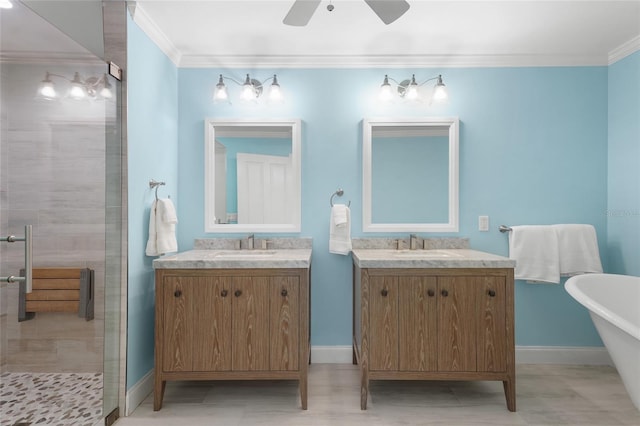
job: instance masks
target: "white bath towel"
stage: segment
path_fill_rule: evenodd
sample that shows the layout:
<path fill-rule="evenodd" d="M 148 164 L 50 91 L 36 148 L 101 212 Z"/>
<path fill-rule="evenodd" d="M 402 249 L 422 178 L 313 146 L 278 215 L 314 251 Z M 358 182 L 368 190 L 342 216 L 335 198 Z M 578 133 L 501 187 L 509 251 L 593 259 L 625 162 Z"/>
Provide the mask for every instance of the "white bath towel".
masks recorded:
<path fill-rule="evenodd" d="M 149 236 L 145 252 L 147 256 L 159 256 L 166 253 L 177 252 L 177 242 L 175 232 L 175 225 L 177 222 L 177 218 L 175 214 L 175 208 L 170 199 L 155 200 L 151 208 L 149 224 Z"/>
<path fill-rule="evenodd" d="M 330 221 L 330 232 L 329 249 L 330 253 L 336 254 L 347 255 L 351 252 L 352 246 L 350 235 L 350 211 L 349 207 L 343 204 L 336 204 L 332 206 Z"/>
<path fill-rule="evenodd" d="M 560 224 L 552 226 L 556 230 L 559 247 L 559 254 L 560 274 L 563 276 L 570 276 L 585 273 L 599 273 L 603 272 L 598 246 L 595 228 L 589 224 Z"/>
<path fill-rule="evenodd" d="M 515 279 L 525 280 L 532 282 L 560 283 L 560 271 L 558 245 L 557 235 L 553 226 L 541 225 L 526 225 L 524 226 L 513 226 L 509 236 L 509 258 L 516 260 L 515 275 Z"/>

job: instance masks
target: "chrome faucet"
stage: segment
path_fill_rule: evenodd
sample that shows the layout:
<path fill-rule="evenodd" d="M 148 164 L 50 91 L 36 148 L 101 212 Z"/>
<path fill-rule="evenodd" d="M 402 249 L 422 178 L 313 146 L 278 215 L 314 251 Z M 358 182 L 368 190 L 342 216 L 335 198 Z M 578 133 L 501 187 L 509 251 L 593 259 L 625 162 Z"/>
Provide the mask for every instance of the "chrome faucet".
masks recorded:
<path fill-rule="evenodd" d="M 418 238 L 416 234 L 410 234 L 410 250 L 416 250 L 417 248 L 417 240 Z"/>
<path fill-rule="evenodd" d="M 247 244 L 246 249 L 253 250 L 254 248 L 254 234 L 250 234 L 247 238 Z"/>

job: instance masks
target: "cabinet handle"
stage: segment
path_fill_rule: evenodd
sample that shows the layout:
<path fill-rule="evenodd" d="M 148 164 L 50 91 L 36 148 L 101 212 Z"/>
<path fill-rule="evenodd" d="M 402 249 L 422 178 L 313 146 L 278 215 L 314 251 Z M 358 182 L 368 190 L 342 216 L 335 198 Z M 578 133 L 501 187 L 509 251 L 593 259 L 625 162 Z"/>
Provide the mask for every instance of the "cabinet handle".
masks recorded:
<path fill-rule="evenodd" d="M 228 295 L 228 291 L 225 289 L 224 288 L 221 292 L 221 297 L 226 297 Z"/>
<path fill-rule="evenodd" d="M 236 290 L 234 294 L 236 297 L 240 297 L 242 295 L 242 291 L 240 290 Z"/>
<path fill-rule="evenodd" d="M 178 289 L 174 291 L 174 297 L 178 298 L 178 296 L 179 298 L 182 294 L 181 290 Z"/>
<path fill-rule="evenodd" d="M 495 297 L 496 294 L 494 290 L 488 290 L 487 294 L 491 297 Z"/>
<path fill-rule="evenodd" d="M 388 295 L 388 291 L 387 289 L 383 289 L 382 291 L 381 289 L 381 294 L 384 298 L 385 297 Z"/>
<path fill-rule="evenodd" d="M 281 291 L 281 295 L 282 297 L 286 297 L 288 294 L 288 293 L 287 289 L 284 289 L 284 287 Z"/>
<path fill-rule="evenodd" d="M 443 290 L 442 289 L 441 294 L 443 297 L 447 297 L 448 296 L 448 292 L 447 290 Z"/>
<path fill-rule="evenodd" d="M 427 292 L 427 294 L 429 297 L 433 297 L 435 294 L 435 293 L 433 289 L 429 289 Z"/>

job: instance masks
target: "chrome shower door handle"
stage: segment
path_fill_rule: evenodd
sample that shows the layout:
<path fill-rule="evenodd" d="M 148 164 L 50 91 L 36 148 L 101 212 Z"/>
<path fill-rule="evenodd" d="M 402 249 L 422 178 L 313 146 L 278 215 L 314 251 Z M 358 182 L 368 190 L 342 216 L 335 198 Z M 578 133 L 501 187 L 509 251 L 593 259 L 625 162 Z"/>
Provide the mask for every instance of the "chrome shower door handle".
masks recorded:
<path fill-rule="evenodd" d="M 22 239 L 11 235 L 2 240 L 8 242 L 25 241 L 25 260 L 24 277 L 19 277 L 12 276 L 4 277 L 0 277 L 0 280 L 10 283 L 17 282 L 24 282 L 26 293 L 32 293 L 32 225 L 25 225 L 25 235 Z"/>

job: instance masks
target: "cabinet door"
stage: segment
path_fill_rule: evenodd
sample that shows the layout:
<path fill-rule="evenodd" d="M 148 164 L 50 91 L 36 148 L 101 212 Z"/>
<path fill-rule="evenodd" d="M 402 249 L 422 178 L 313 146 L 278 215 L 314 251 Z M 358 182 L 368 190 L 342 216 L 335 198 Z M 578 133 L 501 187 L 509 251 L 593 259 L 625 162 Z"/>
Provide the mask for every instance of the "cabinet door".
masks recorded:
<path fill-rule="evenodd" d="M 271 277 L 270 282 L 270 339 L 270 370 L 275 371 L 298 371 L 299 353 L 299 277 Z"/>
<path fill-rule="evenodd" d="M 476 323 L 478 319 L 476 305 L 476 296 L 478 292 L 477 277 L 455 276 L 450 277 L 438 277 L 439 294 L 438 313 L 438 332 L 440 337 L 438 345 L 438 370 L 451 372 L 462 371 L 477 371 L 476 350 Z"/>
<path fill-rule="evenodd" d="M 233 277 L 232 322 L 232 371 L 264 371 L 269 369 L 269 281 L 267 277 Z"/>
<path fill-rule="evenodd" d="M 162 313 L 163 317 L 163 323 L 162 336 L 163 340 L 162 357 L 162 369 L 167 372 L 174 371 L 192 371 L 193 365 L 192 351 L 193 335 L 193 312 L 191 308 L 193 279 L 185 277 L 164 277 L 162 291 L 164 309 Z"/>
<path fill-rule="evenodd" d="M 495 372 L 501 372 L 506 371 L 506 295 L 506 277 L 480 277 L 478 290 L 479 313 L 480 317 L 477 323 L 477 349 L 478 371 Z"/>
<path fill-rule="evenodd" d="M 227 371 L 231 369 L 231 280 L 227 277 L 221 277 L 212 276 L 194 278 L 194 284 L 192 290 L 193 300 L 192 304 L 193 316 L 193 371 Z"/>
<path fill-rule="evenodd" d="M 436 301 L 437 277 L 421 276 L 423 277 L 399 277 L 398 285 L 399 299 L 399 370 L 404 371 L 437 371 L 438 342 L 437 335 L 437 305 Z"/>
<path fill-rule="evenodd" d="M 369 317 L 370 345 L 369 355 L 370 359 L 369 370 L 386 370 L 393 371 L 398 370 L 398 278 L 393 276 L 372 276 L 370 280 L 370 290 L 369 295 L 370 313 Z"/>

